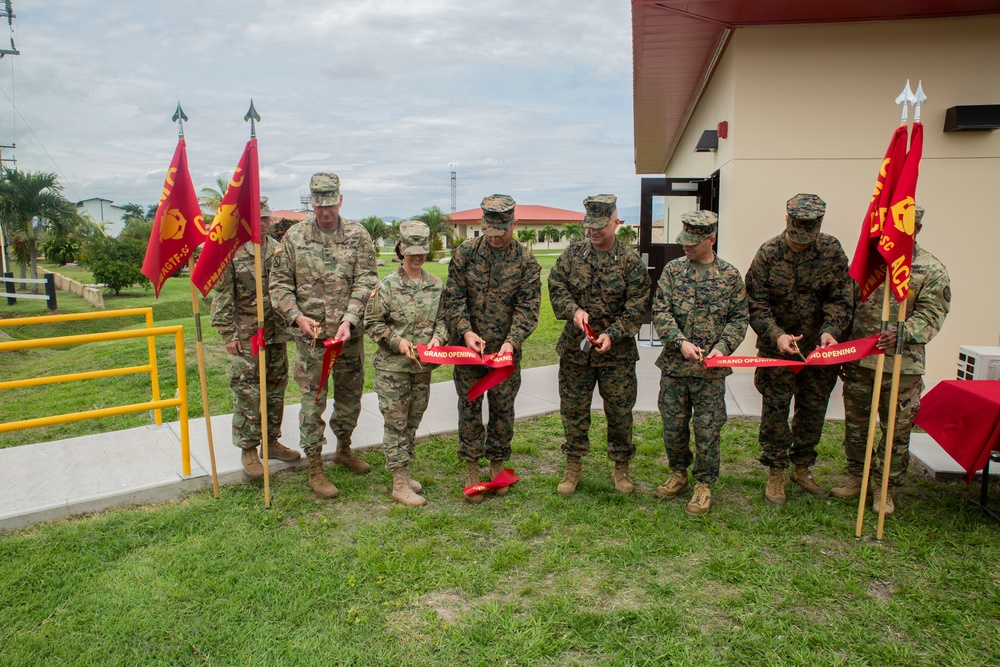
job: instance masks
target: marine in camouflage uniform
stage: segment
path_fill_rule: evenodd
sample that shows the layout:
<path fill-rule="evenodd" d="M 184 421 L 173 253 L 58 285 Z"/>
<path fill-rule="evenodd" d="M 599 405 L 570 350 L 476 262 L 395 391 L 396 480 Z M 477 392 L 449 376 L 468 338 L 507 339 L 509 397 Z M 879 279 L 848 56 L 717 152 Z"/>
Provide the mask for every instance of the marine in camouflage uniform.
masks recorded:
<path fill-rule="evenodd" d="M 758 336 L 757 347 L 761 356 L 800 359 L 792 347 L 796 343 L 802 354 L 836 343 L 848 332 L 851 318 L 851 289 L 846 256 L 838 239 L 820 232 L 826 204 L 815 194 L 798 194 L 786 203 L 786 232 L 763 243 L 746 274 L 750 324 Z M 824 498 L 829 493 L 814 481 L 809 469 L 816 461 L 816 447 L 821 436 L 829 398 L 837 379 L 835 366 L 803 368 L 797 375 L 786 367 L 758 368 L 755 373 L 755 385 L 763 399 L 759 439 L 761 450 L 760 463 L 771 468 L 764 496 L 769 503 L 781 506 L 786 502 L 784 471 L 790 463 L 794 465 L 791 480 L 813 496 Z M 788 414 L 793 396 L 795 400 L 795 413 L 789 431 Z"/>
<path fill-rule="evenodd" d="M 582 475 L 581 458 L 590 452 L 591 404 L 596 383 L 602 398 L 608 425 L 607 455 L 615 464 L 614 481 L 617 492 L 632 493 L 633 485 L 629 477 L 629 463 L 635 452 L 632 411 L 637 397 L 637 379 L 635 365 L 639 357 L 635 340 L 650 290 L 647 269 L 636 251 L 615 237 L 619 223 L 615 195 L 596 195 L 583 200 L 586 214 L 582 223 L 590 239 L 571 244 L 559 257 L 548 278 L 549 293 L 555 317 L 567 321 L 558 342 L 560 410 L 565 436 L 562 452 L 567 456 L 566 472 L 558 487 L 560 495 L 573 495 Z M 585 341 L 583 322 L 588 323 L 598 337 L 597 346 Z"/>
<path fill-rule="evenodd" d="M 260 386 L 258 358 L 253 354 L 250 340 L 258 331 L 254 247 L 252 243 L 245 243 L 237 251 L 217 282 L 211 310 L 211 325 L 220 334 L 231 357 L 230 382 L 233 394 L 232 442 L 242 450 L 242 461 L 245 473 L 252 478 L 263 477 L 263 468 L 256 448 L 261 445 Z M 268 457 L 290 462 L 298 460 L 301 454 L 279 443 L 284 409 L 284 395 L 288 380 L 286 342 L 292 338 L 286 327 L 275 322 L 267 289 L 270 269 L 274 261 L 276 242 L 268 236 L 271 214 L 266 197 L 262 197 L 260 206 L 261 230 L 262 277 L 265 348 L 268 431 Z"/>
<path fill-rule="evenodd" d="M 727 420 L 725 377 L 733 372 L 730 368 L 703 369 L 701 359 L 732 354 L 744 339 L 747 330 L 748 304 L 744 282 L 737 268 L 715 255 L 713 247 L 717 237 L 718 216 L 712 211 L 696 211 L 682 214 L 683 229 L 676 242 L 684 246 L 686 256 L 669 262 L 660 277 L 653 305 L 653 323 L 661 338 L 663 349 L 655 364 L 662 370 L 658 406 L 662 418 L 664 444 L 672 474 L 654 493 L 660 498 L 673 498 L 689 487 L 688 469 L 691 465 L 690 434 L 692 419 L 695 438 L 694 475 L 696 487 L 685 513 L 695 515 L 707 513 L 711 506 L 711 486 L 718 480 L 720 468 L 720 431 Z"/>
<path fill-rule="evenodd" d="M 384 448 L 387 469 L 393 473 L 393 498 L 405 505 L 420 506 L 427 502 L 422 496 L 416 495 L 421 489 L 421 485 L 408 475 L 407 466 L 415 452 L 415 434 L 429 401 L 431 373 L 434 366 L 417 361 L 414 346 L 419 344 L 435 346 L 448 339 L 442 300 L 443 280 L 421 269 L 429 251 L 429 227 L 422 222 L 410 220 L 400 224 L 400 240 L 395 249 L 403 265 L 382 280 L 367 305 L 365 313 L 365 331 L 378 346 L 373 362 L 375 370 L 374 388 L 384 420 Z"/>
<path fill-rule="evenodd" d="M 922 378 L 925 371 L 925 346 L 939 332 L 950 309 L 951 296 L 950 279 L 946 268 L 938 259 L 915 242 L 903 332 L 904 336 L 896 417 L 890 466 L 889 489 L 902 483 L 909 465 L 909 442 L 913 421 L 920 406 L 920 396 L 924 388 Z M 844 365 L 845 445 L 848 478 L 846 485 L 831 491 L 837 498 L 859 497 L 864 467 L 872 394 L 874 387 L 876 356 Z M 891 299 L 889 331 L 881 336 L 878 346 L 886 350 L 885 369 L 881 384 L 879 416 L 881 434 L 871 469 L 871 480 L 875 489 L 881 486 L 882 468 L 879 464 L 884 458 L 892 370 L 897 358 L 895 353 L 898 312 L 898 301 Z M 860 287 L 855 283 L 854 298 L 855 304 L 852 339 L 873 335 L 880 331 L 884 283 L 863 302 L 860 298 Z M 924 208 L 917 206 L 915 216 L 915 234 L 921 230 Z M 886 513 L 892 513 L 894 505 L 891 494 L 886 501 Z"/>
<path fill-rule="evenodd" d="M 272 270 L 270 284 L 271 299 L 274 310 L 292 329 L 297 350 L 295 378 L 302 390 L 300 417 L 300 442 L 310 461 L 310 486 L 322 497 L 334 497 L 338 492 L 326 479 L 323 472 L 321 453 L 326 440 L 323 416 L 329 384 L 316 397 L 322 378 L 323 340 L 333 338 L 345 340 L 342 351 L 331 372 L 335 404 L 330 426 L 337 439 L 337 451 L 333 460 L 360 474 L 371 469 L 368 464 L 354 456 L 350 449 L 351 437 L 359 417 L 364 380 L 362 320 L 366 303 L 377 282 L 376 253 L 369 233 L 355 221 L 342 218 L 339 213 L 342 202 L 339 178 L 330 172 L 312 175 L 310 186 L 314 215 L 290 228 L 285 234 Z"/>
<path fill-rule="evenodd" d="M 514 417 L 514 401 L 521 384 L 520 365 L 522 345 L 537 326 L 540 303 L 540 266 L 531 253 L 512 238 L 516 225 L 514 200 L 506 195 L 493 195 L 483 199 L 483 236 L 467 240 L 457 248 L 450 264 L 444 299 L 451 345 L 464 345 L 479 353 L 513 353 L 514 370 L 508 379 L 488 391 L 489 421 L 485 430 L 482 421 L 482 396 L 473 401 L 466 400 L 468 390 L 491 370 L 481 366 L 455 366 L 454 381 L 458 395 L 459 427 L 459 458 L 466 461 L 466 486 L 480 482 L 479 460 L 485 456 L 490 462 L 491 476 L 498 474 L 510 456 Z M 483 494 L 464 496 L 469 502 L 481 502 Z"/>

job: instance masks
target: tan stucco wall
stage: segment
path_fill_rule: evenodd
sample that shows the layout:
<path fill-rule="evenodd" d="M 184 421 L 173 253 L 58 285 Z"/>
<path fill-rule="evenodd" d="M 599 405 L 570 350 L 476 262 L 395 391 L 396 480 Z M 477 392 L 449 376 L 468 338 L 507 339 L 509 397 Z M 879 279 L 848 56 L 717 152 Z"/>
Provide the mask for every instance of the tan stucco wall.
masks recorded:
<path fill-rule="evenodd" d="M 1000 216 L 994 194 L 1000 187 L 1000 132 L 943 133 L 945 109 L 957 105 L 1000 103 L 1000 16 L 880 23 L 770 27 L 737 30 L 665 173 L 673 177 L 707 176 L 720 170 L 720 254 L 745 272 L 759 244 L 783 230 L 784 202 L 798 192 L 817 192 L 829 205 L 823 230 L 840 238 L 849 258 L 853 253 L 880 161 L 901 114 L 893 102 L 908 77 L 914 87 L 920 78 L 929 99 L 921 111 L 926 135 L 917 199 L 927 210 L 920 243 L 944 262 L 951 274 L 954 296 L 952 312 L 940 336 L 929 347 L 928 382 L 954 378 L 959 345 L 1000 345 L 1000 299 L 994 286 L 1000 285 Z M 701 131 L 715 127 L 719 120 L 729 121 L 729 134 L 716 153 L 693 153 Z M 754 339 L 752 331 L 740 352 L 750 353 Z"/>

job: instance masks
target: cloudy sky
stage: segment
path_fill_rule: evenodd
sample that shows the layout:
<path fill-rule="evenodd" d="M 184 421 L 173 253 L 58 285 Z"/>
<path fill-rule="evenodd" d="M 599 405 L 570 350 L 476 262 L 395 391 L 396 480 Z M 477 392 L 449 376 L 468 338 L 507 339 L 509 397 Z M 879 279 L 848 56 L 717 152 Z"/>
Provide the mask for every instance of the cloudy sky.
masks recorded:
<path fill-rule="evenodd" d="M 250 132 L 243 118 L 252 99 L 263 120 L 258 124 L 262 189 L 276 209 L 296 209 L 313 171 L 333 171 L 341 175 L 347 217 L 412 215 L 434 205 L 450 211 L 452 163 L 458 172 L 457 209 L 472 208 L 492 192 L 512 194 L 518 202 L 581 210 L 584 196 L 602 192 L 617 193 L 622 207 L 638 205 L 639 181 L 633 166 L 630 6 L 628 0 L 176 0 L 164 2 L 133 0 L 14 0 L 14 41 L 21 55 L 0 59 L 0 144 L 14 144 L 19 170 L 57 172 L 70 200 L 103 197 L 117 203 L 156 203 L 178 134 L 170 119 L 179 100 L 190 119 L 185 128 L 191 172 L 198 190 L 231 175 Z"/>

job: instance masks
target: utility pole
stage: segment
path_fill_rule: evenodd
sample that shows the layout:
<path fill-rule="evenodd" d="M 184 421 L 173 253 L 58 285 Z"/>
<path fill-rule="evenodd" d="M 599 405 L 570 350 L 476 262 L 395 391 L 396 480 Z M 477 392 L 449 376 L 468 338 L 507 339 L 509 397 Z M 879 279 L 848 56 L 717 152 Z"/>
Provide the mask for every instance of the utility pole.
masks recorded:
<path fill-rule="evenodd" d="M 454 213 L 457 209 L 457 172 L 454 163 L 452 163 L 451 168 L 451 212 Z"/>
<path fill-rule="evenodd" d="M 10 42 L 10 48 L 0 47 L 0 59 L 7 55 L 20 55 L 14 43 L 13 21 L 14 15 L 11 0 L 4 0 L 0 8 L 0 18 L 6 18 L 9 26 Z M 0 275 L 5 275 L 10 271 L 9 250 L 9 240 L 5 231 L 5 222 L 0 220 Z M 3 149 L 15 149 L 15 145 L 0 145 L 0 173 L 4 162 L 12 162 L 16 170 L 16 158 L 3 158 Z"/>

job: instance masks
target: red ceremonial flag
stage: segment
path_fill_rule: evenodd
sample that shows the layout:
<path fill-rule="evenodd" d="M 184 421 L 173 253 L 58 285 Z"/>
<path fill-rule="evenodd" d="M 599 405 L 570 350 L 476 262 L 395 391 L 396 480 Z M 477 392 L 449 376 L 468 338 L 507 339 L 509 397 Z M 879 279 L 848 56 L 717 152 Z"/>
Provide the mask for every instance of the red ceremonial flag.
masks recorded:
<path fill-rule="evenodd" d="M 923 127 L 921 122 L 914 122 L 910 149 L 900 170 L 899 178 L 892 194 L 890 210 L 879 244 L 879 251 L 884 258 L 891 281 L 891 288 L 897 300 L 902 303 L 908 295 L 914 243 L 915 213 L 915 195 L 922 153 Z"/>
<path fill-rule="evenodd" d="M 180 138 L 167 173 L 159 204 L 152 228 L 141 272 L 152 282 L 157 299 L 165 280 L 187 261 L 196 247 L 205 241 L 207 234 L 188 166 L 185 140 Z"/>
<path fill-rule="evenodd" d="M 883 281 L 886 273 L 886 263 L 877 251 L 890 203 L 890 198 L 897 181 L 906 151 L 907 137 L 907 125 L 901 125 L 894 133 L 880 168 L 870 204 L 864 218 L 860 236 L 850 269 L 850 275 L 861 286 L 861 300 L 866 300 Z"/>
<path fill-rule="evenodd" d="M 249 241 L 260 244 L 260 196 L 257 145 L 256 138 L 252 138 L 248 142 L 230 183 L 220 204 L 202 251 L 191 277 L 192 282 L 206 297 L 218 280 L 240 246 Z"/>

